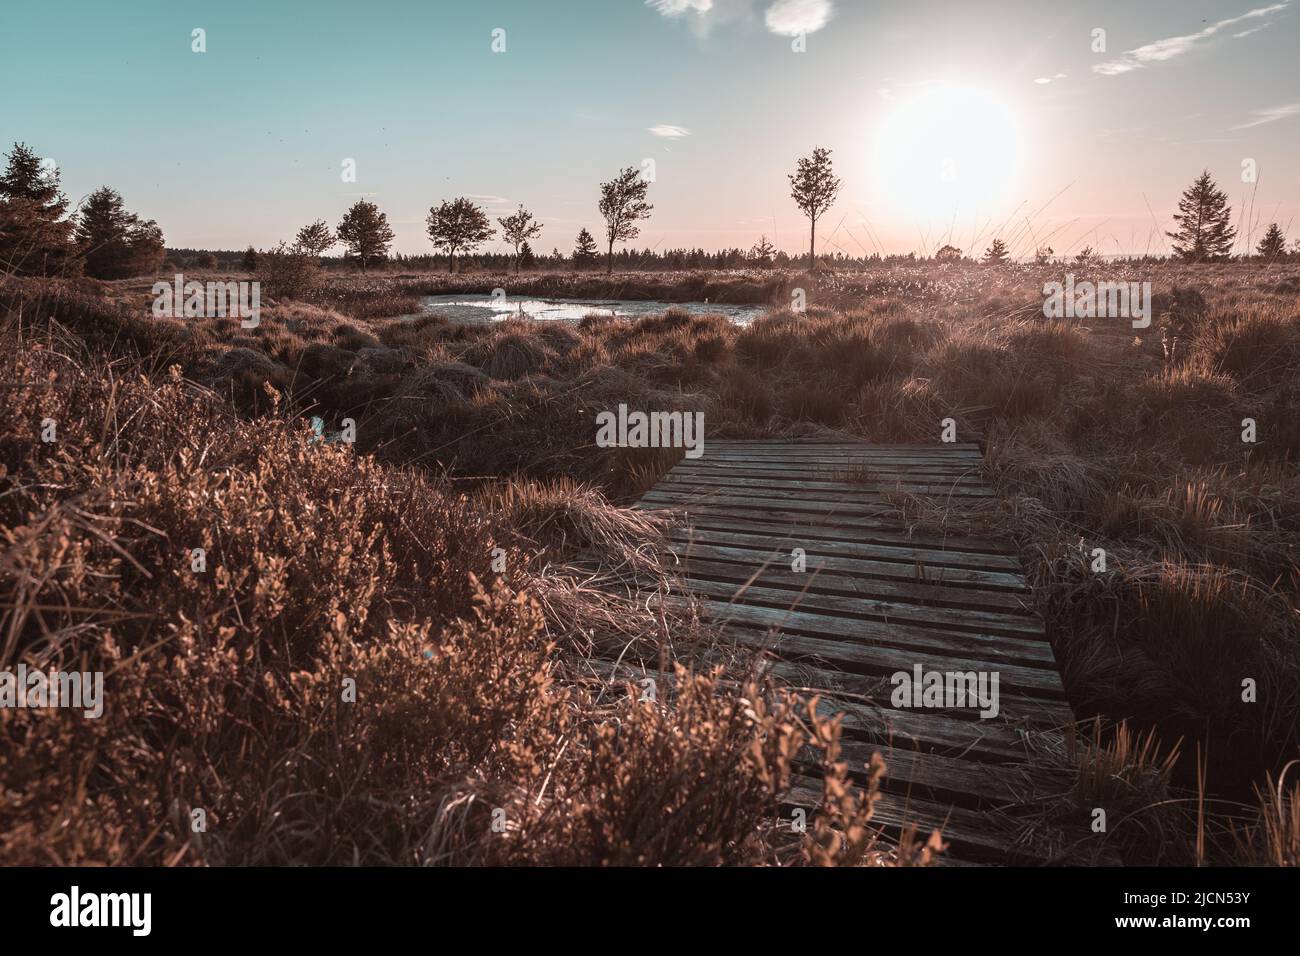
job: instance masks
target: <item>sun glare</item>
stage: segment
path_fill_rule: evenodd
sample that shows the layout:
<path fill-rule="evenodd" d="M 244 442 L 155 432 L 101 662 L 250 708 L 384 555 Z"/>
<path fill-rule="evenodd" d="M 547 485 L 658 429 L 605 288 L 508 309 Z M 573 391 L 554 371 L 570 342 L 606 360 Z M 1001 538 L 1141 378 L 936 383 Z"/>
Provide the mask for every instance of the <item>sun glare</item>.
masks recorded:
<path fill-rule="evenodd" d="M 971 86 L 929 85 L 892 106 L 875 132 L 872 171 L 878 197 L 898 212 L 915 220 L 920 224 L 949 219 L 955 214 L 995 213 L 1011 196 L 1019 180 L 1022 161 L 1022 137 L 1014 112 L 1003 101 L 986 91 Z"/>

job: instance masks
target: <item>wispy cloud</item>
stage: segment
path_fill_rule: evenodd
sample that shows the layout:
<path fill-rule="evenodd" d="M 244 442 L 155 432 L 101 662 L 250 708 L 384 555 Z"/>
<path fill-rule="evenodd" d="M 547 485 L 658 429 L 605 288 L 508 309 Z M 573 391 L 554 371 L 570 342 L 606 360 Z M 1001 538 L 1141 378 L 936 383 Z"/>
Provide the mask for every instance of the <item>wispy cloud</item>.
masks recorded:
<path fill-rule="evenodd" d="M 662 124 L 648 128 L 649 132 L 656 136 L 665 138 L 676 139 L 691 135 L 690 130 L 680 126 L 666 124 Z"/>
<path fill-rule="evenodd" d="M 1241 130 L 1270 123 L 1300 115 L 1300 102 L 1285 105 L 1253 110 L 1251 112 L 1252 120 L 1230 128 L 1232 130 Z"/>
<path fill-rule="evenodd" d="M 815 32 L 825 26 L 833 14 L 833 8 L 830 0 L 776 0 L 767 10 L 765 16 L 765 24 L 772 33 L 785 36 L 795 36 Z"/>
<path fill-rule="evenodd" d="M 1221 20 L 1211 24 L 1196 33 L 1160 39 L 1125 52 L 1123 56 L 1097 65 L 1092 68 L 1094 73 L 1107 76 L 1118 75 L 1146 67 L 1151 64 L 1168 61 L 1186 53 L 1225 28 L 1250 20 L 1269 16 L 1287 8 L 1291 0 L 1284 0 L 1268 6 L 1256 8 L 1238 16 Z M 1271 25 L 1267 23 L 1235 35 L 1239 37 L 1248 35 Z"/>
<path fill-rule="evenodd" d="M 1063 79 L 1067 76 L 1065 73 L 1059 73 L 1052 76 L 1037 77 L 1033 82 L 1040 85 L 1046 85 L 1051 83 L 1056 80 Z"/>

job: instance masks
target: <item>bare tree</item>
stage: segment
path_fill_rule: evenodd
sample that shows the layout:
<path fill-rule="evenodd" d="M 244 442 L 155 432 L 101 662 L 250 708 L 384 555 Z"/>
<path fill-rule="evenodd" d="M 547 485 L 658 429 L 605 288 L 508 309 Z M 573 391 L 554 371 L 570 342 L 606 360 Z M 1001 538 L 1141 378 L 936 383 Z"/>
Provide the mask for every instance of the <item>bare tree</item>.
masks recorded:
<path fill-rule="evenodd" d="M 792 190 L 791 195 L 799 207 L 810 220 L 810 245 L 809 268 L 814 271 L 816 267 L 815 250 L 815 236 L 817 220 L 835 203 L 841 183 L 833 174 L 830 150 L 818 146 L 809 157 L 802 157 L 798 160 L 796 172 L 789 175 Z"/>
<path fill-rule="evenodd" d="M 616 241 L 626 241 L 639 236 L 638 220 L 648 219 L 653 206 L 645 201 L 649 184 L 634 166 L 622 169 L 616 179 L 600 184 L 601 196 L 598 209 L 605 220 L 608 246 L 607 274 L 613 274 L 613 246 Z"/>
<path fill-rule="evenodd" d="M 520 248 L 527 244 L 527 240 L 537 238 L 540 234 L 542 227 L 540 223 L 535 222 L 533 215 L 520 204 L 515 214 L 505 217 L 501 217 L 497 220 L 502 229 L 502 238 L 513 246 L 514 251 L 516 274 L 520 268 Z"/>
<path fill-rule="evenodd" d="M 337 230 L 337 236 L 361 262 L 362 272 L 365 273 L 369 259 L 386 255 L 389 245 L 395 237 L 384 214 L 373 203 L 360 199 L 346 213 Z"/>
<path fill-rule="evenodd" d="M 435 248 L 446 250 L 449 260 L 449 273 L 454 271 L 456 251 L 472 252 L 478 245 L 492 237 L 494 232 L 484 211 L 469 199 L 464 196 L 451 201 L 444 201 L 439 207 L 431 207 L 427 220 L 427 232 Z"/>

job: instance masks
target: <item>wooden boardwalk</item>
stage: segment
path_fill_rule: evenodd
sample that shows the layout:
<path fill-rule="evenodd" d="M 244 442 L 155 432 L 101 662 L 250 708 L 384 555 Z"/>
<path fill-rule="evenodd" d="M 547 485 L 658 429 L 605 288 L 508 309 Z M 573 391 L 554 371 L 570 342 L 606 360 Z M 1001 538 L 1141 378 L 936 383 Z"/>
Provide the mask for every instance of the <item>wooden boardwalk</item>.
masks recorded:
<path fill-rule="evenodd" d="M 973 444 L 921 445 L 711 441 L 700 459 L 680 461 L 636 506 L 682 512 L 670 533 L 670 547 L 683 563 L 687 583 L 711 620 L 739 645 L 769 651 L 771 673 L 791 686 L 821 691 L 827 712 L 844 713 L 844 759 L 857 768 L 879 750 L 889 767 L 876 821 L 894 833 L 905 821 L 943 829 L 949 862 L 1041 864 L 1061 861 L 1095 840 L 1084 818 L 1043 827 L 1041 817 L 1070 786 L 1067 775 L 1028 765 L 1025 755 L 1038 746 L 1060 747 L 1063 728 L 1073 720 L 1041 620 L 1030 608 L 1029 591 L 1017 558 L 1006 545 L 977 537 L 910 531 L 886 496 L 897 491 L 940 499 L 954 514 L 993 495 L 983 476 L 981 451 Z M 981 719 L 978 707 L 895 707 L 891 674 L 970 672 L 998 677 L 998 715 Z M 791 803 L 816 806 L 821 784 L 811 776 L 800 779 Z"/>

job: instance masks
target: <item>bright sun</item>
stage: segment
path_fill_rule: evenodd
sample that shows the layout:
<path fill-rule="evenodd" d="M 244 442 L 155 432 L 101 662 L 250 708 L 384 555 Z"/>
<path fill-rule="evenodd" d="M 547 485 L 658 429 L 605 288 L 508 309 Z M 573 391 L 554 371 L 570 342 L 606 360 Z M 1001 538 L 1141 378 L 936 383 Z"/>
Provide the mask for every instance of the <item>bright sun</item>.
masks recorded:
<path fill-rule="evenodd" d="M 922 225 L 983 212 L 995 214 L 1019 183 L 1022 158 L 1021 132 L 1012 111 L 999 98 L 974 87 L 954 85 L 929 85 L 900 101 L 886 115 L 876 133 L 873 161 L 873 177 L 878 195 L 892 208 Z"/>

